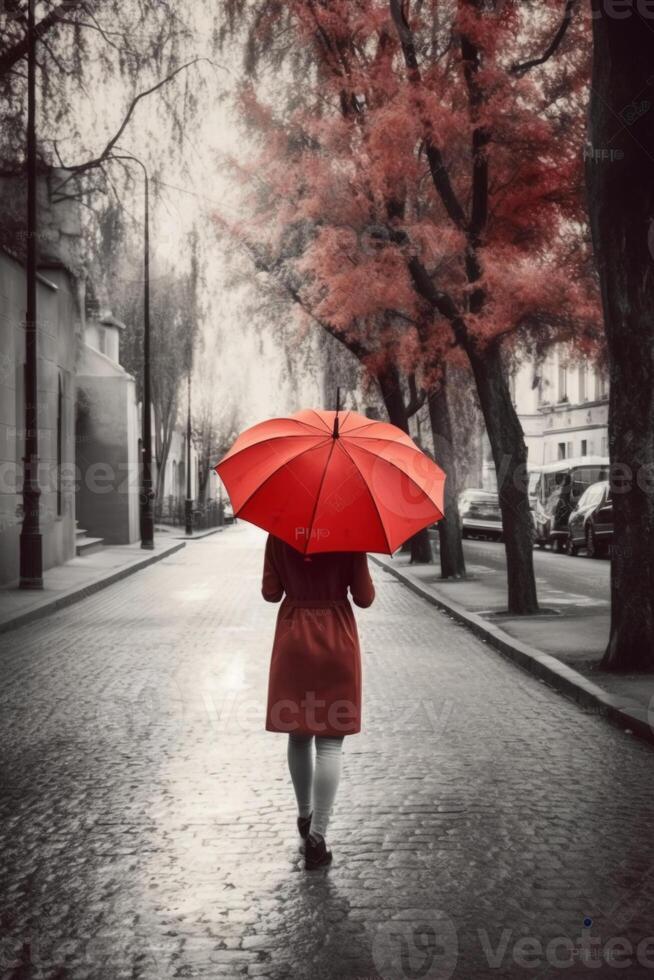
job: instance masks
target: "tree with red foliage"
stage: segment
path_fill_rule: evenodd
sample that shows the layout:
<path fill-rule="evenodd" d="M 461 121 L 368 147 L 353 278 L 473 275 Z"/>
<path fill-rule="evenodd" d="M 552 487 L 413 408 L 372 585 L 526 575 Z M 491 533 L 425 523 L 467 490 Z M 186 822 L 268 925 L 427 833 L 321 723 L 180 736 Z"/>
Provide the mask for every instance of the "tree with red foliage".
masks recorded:
<path fill-rule="evenodd" d="M 402 336 L 402 332 L 394 328 L 389 314 L 386 326 L 364 319 L 347 329 L 326 319 L 322 318 L 296 284 L 291 260 L 298 258 L 297 243 L 292 240 L 290 256 L 288 252 L 288 242 L 273 249 L 261 234 L 256 240 L 247 234 L 242 225 L 227 224 L 222 216 L 216 215 L 217 222 L 232 236 L 236 237 L 259 272 L 265 274 L 267 282 L 274 292 L 280 291 L 310 319 L 345 347 L 364 367 L 367 377 L 376 382 L 390 421 L 409 434 L 409 419 L 425 403 L 426 393 L 417 389 L 414 367 L 407 363 L 398 341 Z M 444 520 L 439 523 L 441 542 L 440 560 L 442 576 L 449 577 L 460 574 L 456 551 L 448 546 L 451 535 L 446 538 L 443 529 L 452 525 L 451 516 L 448 522 Z M 433 560 L 428 532 L 426 528 L 410 538 L 409 547 L 412 562 L 429 564 Z M 404 397 L 402 364 L 410 370 L 406 378 L 409 389 L 409 398 Z M 448 477 L 451 489 L 450 471 Z"/>
<path fill-rule="evenodd" d="M 583 81 L 587 67 L 586 44 L 571 16 L 575 3 L 543 2 L 538 15 L 515 0 L 436 0 L 412 4 L 395 0 L 292 0 L 283 5 L 266 1 L 245 6 L 256 15 L 258 46 L 273 59 L 289 53 L 307 74 L 295 77 L 279 114 L 249 88 L 242 95 L 241 110 L 265 132 L 265 152 L 254 168 L 258 182 L 265 181 L 258 231 L 274 252 L 291 232 L 297 248 L 282 263 L 311 312 L 346 339 L 365 345 L 383 358 L 387 353 L 406 371 L 421 370 L 427 390 L 433 390 L 444 362 L 464 356 L 473 376 L 496 466 L 507 561 L 509 610 L 515 613 L 537 612 L 524 436 L 510 395 L 506 358 L 517 346 L 571 338 L 589 346 L 595 343 L 598 310 L 583 229 L 582 182 Z M 557 49 L 556 63 L 547 59 Z"/>

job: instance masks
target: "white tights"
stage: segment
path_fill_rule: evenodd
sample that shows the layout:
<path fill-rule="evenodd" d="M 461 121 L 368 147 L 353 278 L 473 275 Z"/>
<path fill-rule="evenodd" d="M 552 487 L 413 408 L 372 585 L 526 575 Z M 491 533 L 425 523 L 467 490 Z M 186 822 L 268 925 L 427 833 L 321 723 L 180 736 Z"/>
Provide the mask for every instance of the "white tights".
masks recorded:
<path fill-rule="evenodd" d="M 321 835 L 324 839 L 341 775 L 343 736 L 337 737 L 315 736 L 316 749 L 315 772 L 312 745 L 314 736 L 289 733 L 287 755 L 289 768 L 296 796 L 300 816 L 307 817 L 313 811 L 310 832 Z"/>

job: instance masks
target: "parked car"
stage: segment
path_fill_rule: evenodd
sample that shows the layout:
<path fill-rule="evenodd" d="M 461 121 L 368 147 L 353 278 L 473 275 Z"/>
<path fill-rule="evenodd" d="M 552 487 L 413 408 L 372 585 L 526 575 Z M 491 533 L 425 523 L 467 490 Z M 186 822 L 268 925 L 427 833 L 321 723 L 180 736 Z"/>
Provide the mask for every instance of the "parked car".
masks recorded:
<path fill-rule="evenodd" d="M 568 537 L 568 521 L 571 513 L 576 508 L 583 493 L 594 483 L 608 479 L 609 473 L 609 461 L 607 457 L 593 456 L 566 459 L 543 465 L 537 482 L 535 514 L 536 530 L 536 542 L 541 548 L 550 543 L 553 550 L 560 551 L 566 546 Z"/>
<path fill-rule="evenodd" d="M 536 505 L 538 497 L 538 489 L 542 467 L 538 466 L 530 465 L 528 472 L 528 491 L 529 505 L 535 530 L 536 527 Z"/>
<path fill-rule="evenodd" d="M 466 489 L 459 496 L 459 508 L 462 524 L 462 534 L 464 538 L 475 536 L 499 539 L 502 535 L 502 521 L 498 497 L 497 493 L 480 489 Z"/>
<path fill-rule="evenodd" d="M 613 515 L 611 494 L 609 480 L 604 480 L 591 485 L 582 495 L 575 509 L 570 515 L 568 528 L 567 551 L 568 555 L 575 555 L 579 547 L 585 547 L 587 556 L 591 558 L 605 556 L 612 540 L 613 532 Z"/>

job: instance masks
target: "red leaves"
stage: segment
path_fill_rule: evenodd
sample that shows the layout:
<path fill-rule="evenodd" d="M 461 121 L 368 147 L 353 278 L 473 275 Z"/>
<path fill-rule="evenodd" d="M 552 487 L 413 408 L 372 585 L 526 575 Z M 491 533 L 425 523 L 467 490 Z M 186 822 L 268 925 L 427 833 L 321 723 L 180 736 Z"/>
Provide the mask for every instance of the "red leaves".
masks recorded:
<path fill-rule="evenodd" d="M 537 17 L 532 5 L 506 0 L 486 9 L 470 0 L 424 3 L 420 20 L 410 17 L 404 42 L 414 45 L 418 68 L 410 69 L 386 0 L 337 0 L 327 3 L 291 0 L 282 8 L 291 32 L 289 43 L 297 65 L 313 59 L 313 74 L 276 74 L 277 96 L 283 93 L 287 104 L 279 117 L 249 89 L 241 93 L 240 110 L 264 137 L 264 151 L 251 171 L 258 201 L 256 230 L 317 317 L 377 345 L 379 352 L 416 358 L 414 319 L 430 315 L 434 335 L 423 343 L 426 362 L 452 350 L 448 325 L 417 295 L 407 263 L 419 258 L 438 290 L 448 293 L 468 333 L 482 339 L 523 331 L 567 330 L 582 337 L 596 311 L 594 285 L 583 243 L 582 145 L 583 115 L 579 86 L 584 78 L 585 47 L 564 45 L 556 57 L 523 78 L 512 66 L 545 50 L 561 18 L 561 0 L 543 0 Z M 390 327 L 396 340 L 389 347 L 386 331 Z M 476 313 L 468 309 L 475 294 Z"/>
<path fill-rule="evenodd" d="M 298 264 L 299 271 L 305 273 L 309 283 L 305 290 L 308 299 L 320 318 L 329 321 L 339 328 L 346 328 L 360 320 L 383 315 L 389 310 L 413 311 L 416 301 L 402 254 L 395 246 L 369 250 L 363 245 L 362 237 L 352 229 L 325 228 L 320 231 Z"/>

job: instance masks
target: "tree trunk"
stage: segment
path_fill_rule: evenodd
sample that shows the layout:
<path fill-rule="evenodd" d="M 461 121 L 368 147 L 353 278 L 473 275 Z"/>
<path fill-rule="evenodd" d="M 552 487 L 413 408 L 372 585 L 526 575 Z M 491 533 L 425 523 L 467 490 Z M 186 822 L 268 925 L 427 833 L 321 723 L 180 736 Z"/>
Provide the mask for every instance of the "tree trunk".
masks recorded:
<path fill-rule="evenodd" d="M 594 60 L 591 92 L 589 145 L 586 150 L 586 172 L 590 220 L 601 289 L 610 368 L 609 443 L 612 468 L 614 533 L 611 554 L 611 621 L 609 642 L 600 667 L 617 671 L 654 671 L 654 181 L 653 176 L 654 140 L 651 103 L 654 36 L 634 7 L 619 18 L 607 17 L 599 0 L 593 0 Z"/>
<path fill-rule="evenodd" d="M 409 430 L 404 397 L 401 386 L 399 373 L 395 365 L 389 365 L 377 374 L 377 378 L 390 422 L 409 435 Z M 410 539 L 411 563 L 427 564 L 433 562 L 433 556 L 427 528 L 425 528 Z"/>
<path fill-rule="evenodd" d="M 461 523 L 458 506 L 458 482 L 456 460 L 452 437 L 452 432 L 447 393 L 446 366 L 443 366 L 444 378 L 437 390 L 428 397 L 428 406 L 436 461 L 446 474 L 444 507 L 445 515 L 438 525 L 441 574 L 442 579 L 465 577 L 466 573 L 462 542 Z"/>
<path fill-rule="evenodd" d="M 474 375 L 479 399 L 492 451 L 497 477 L 499 502 L 501 510 L 506 557 L 509 612 L 522 615 L 533 614 L 539 612 L 533 563 L 533 522 L 528 499 L 527 451 L 521 425 L 511 399 L 499 343 L 493 341 L 480 351 L 470 339 L 466 349 Z"/>
<path fill-rule="evenodd" d="M 206 454 L 202 457 L 201 461 L 200 476 L 198 490 L 198 504 L 205 504 L 207 501 L 207 494 L 211 464 L 211 450 L 209 449 Z"/>

